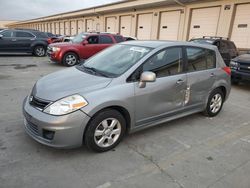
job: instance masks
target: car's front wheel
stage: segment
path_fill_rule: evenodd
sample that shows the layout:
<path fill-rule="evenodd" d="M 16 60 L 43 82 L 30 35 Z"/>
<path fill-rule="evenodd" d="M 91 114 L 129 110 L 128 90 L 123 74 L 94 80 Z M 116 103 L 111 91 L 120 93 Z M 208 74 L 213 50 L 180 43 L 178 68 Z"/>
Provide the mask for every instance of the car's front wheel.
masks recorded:
<path fill-rule="evenodd" d="M 223 106 L 224 100 L 224 95 L 222 91 L 218 88 L 211 92 L 210 96 L 209 96 L 206 108 L 204 112 L 205 115 L 211 117 L 213 117 L 217 115 L 221 110 Z"/>
<path fill-rule="evenodd" d="M 37 46 L 35 47 L 33 52 L 35 56 L 42 57 L 46 55 L 46 50 L 44 46 Z"/>
<path fill-rule="evenodd" d="M 88 148 L 97 152 L 104 152 L 109 150 L 112 149 L 119 144 L 125 133 L 126 129 L 126 122 L 122 114 L 120 113 L 116 110 L 111 109 L 107 109 L 100 112 L 92 118 L 92 119 L 89 124 L 85 133 L 85 138 L 84 136 L 85 143 Z"/>
<path fill-rule="evenodd" d="M 63 64 L 66 66 L 70 67 L 75 65 L 78 64 L 79 60 L 77 54 L 76 54 L 72 52 L 68 52 L 70 53 L 66 53 L 63 58 Z"/>

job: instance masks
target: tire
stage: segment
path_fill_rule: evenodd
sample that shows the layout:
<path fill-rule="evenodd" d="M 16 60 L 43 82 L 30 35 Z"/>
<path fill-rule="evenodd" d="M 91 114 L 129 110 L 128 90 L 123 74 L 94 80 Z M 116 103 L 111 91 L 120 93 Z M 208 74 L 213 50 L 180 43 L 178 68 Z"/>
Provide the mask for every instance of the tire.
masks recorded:
<path fill-rule="evenodd" d="M 100 112 L 93 117 L 88 125 L 88 126 L 85 133 L 84 140 L 85 143 L 88 148 L 96 152 L 104 152 L 112 149 L 118 145 L 124 136 L 126 131 L 126 122 L 122 114 L 115 110 L 111 109 L 107 109 Z"/>
<path fill-rule="evenodd" d="M 46 48 L 43 46 L 35 46 L 33 52 L 34 55 L 38 57 L 42 57 L 46 55 Z"/>
<path fill-rule="evenodd" d="M 72 52 L 68 52 L 70 53 L 66 53 L 63 58 L 63 65 L 64 65 L 68 67 L 74 66 L 79 63 L 79 59 L 77 55 L 78 54 L 76 54 Z"/>
<path fill-rule="evenodd" d="M 214 90 L 213 90 L 210 95 L 208 99 L 207 105 L 205 111 L 204 110 L 203 114 L 209 117 L 213 117 L 217 115 L 218 115 L 221 110 L 223 106 L 225 96 L 224 95 L 222 91 L 220 91 L 222 90 L 218 88 Z"/>

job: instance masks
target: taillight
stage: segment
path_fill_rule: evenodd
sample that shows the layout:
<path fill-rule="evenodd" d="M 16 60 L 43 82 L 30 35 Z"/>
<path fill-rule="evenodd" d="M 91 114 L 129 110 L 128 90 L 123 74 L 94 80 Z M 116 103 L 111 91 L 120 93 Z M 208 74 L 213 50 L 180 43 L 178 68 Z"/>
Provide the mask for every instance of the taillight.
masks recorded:
<path fill-rule="evenodd" d="M 230 67 L 223 67 L 222 69 L 230 76 L 231 76 L 231 71 Z"/>
<path fill-rule="evenodd" d="M 48 44 L 51 44 L 52 42 L 51 38 L 48 38 L 47 40 Z"/>

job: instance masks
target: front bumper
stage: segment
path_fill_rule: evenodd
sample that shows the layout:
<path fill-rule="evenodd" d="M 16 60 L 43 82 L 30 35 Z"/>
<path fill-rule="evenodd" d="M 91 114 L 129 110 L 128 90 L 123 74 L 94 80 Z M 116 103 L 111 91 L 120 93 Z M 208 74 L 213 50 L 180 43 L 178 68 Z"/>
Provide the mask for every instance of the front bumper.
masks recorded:
<path fill-rule="evenodd" d="M 232 78 L 232 80 L 242 81 L 246 80 L 244 81 L 250 81 L 250 73 L 248 73 L 237 71 L 233 69 L 232 70 L 232 74 L 231 72 Z"/>
<path fill-rule="evenodd" d="M 60 53 L 58 52 L 47 51 L 47 55 L 51 61 L 58 63 L 61 63 L 62 62 L 62 58 Z"/>
<path fill-rule="evenodd" d="M 24 124 L 25 130 L 29 136 L 30 136 L 35 140 L 45 145 L 57 148 L 73 148 L 80 147 L 82 144 L 84 131 L 87 124 L 90 119 L 86 114 L 79 110 L 70 114 L 61 116 L 55 116 L 44 113 L 33 107 L 29 103 L 26 97 L 23 103 Z M 48 134 L 50 138 L 48 140 Z"/>

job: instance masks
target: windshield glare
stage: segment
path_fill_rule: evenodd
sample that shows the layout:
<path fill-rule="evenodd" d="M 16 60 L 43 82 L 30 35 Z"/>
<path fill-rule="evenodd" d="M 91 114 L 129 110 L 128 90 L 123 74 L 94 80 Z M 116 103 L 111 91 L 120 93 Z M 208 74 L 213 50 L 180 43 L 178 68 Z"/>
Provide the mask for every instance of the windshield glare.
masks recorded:
<path fill-rule="evenodd" d="M 72 39 L 72 42 L 75 43 L 80 43 L 85 40 L 86 36 L 84 33 L 81 33 L 79 34 Z"/>
<path fill-rule="evenodd" d="M 118 44 L 120 45 L 115 45 L 105 50 L 93 57 L 86 61 L 82 66 L 86 68 L 93 68 L 99 71 L 109 75 L 112 77 L 116 77 L 124 73 L 125 72 L 134 65 L 147 54 L 152 50 L 149 48 L 136 46 L 126 45 Z"/>

